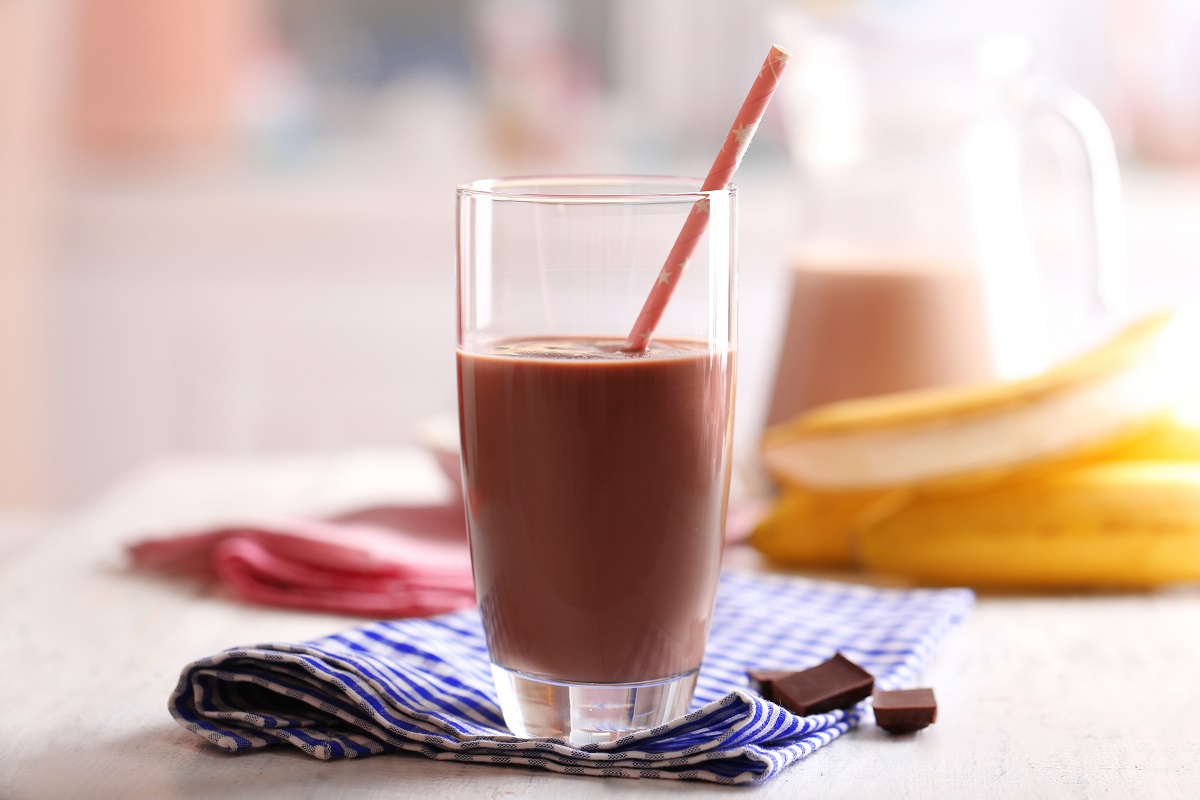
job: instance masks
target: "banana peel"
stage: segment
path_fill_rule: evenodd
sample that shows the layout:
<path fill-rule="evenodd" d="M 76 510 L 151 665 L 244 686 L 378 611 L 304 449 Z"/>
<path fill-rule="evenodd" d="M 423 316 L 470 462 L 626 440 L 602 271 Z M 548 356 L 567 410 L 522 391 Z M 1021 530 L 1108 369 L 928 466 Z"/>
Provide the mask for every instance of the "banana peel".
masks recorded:
<path fill-rule="evenodd" d="M 861 516 L 891 493 L 887 492 L 855 492 L 833 493 L 813 491 L 800 487 L 785 487 L 771 510 L 755 527 L 750 536 L 750 543 L 773 562 L 791 566 L 824 569 L 847 569 L 857 566 L 851 534 Z"/>
<path fill-rule="evenodd" d="M 1193 399 L 1174 408 L 1165 416 L 1155 420 L 1143 429 L 1119 442 L 1107 456 L 1109 460 L 1130 461 L 1155 461 L 1200 463 L 1200 400 Z"/>
<path fill-rule="evenodd" d="M 778 482 L 829 492 L 859 492 L 912 487 L 931 492 L 964 490 L 1050 474 L 1063 467 L 1100 460 L 1144 438 L 1169 412 L 1193 372 L 1172 361 L 1174 316 L 1165 312 L 1137 322 L 1099 348 L 1029 379 L 971 387 L 930 389 L 830 404 L 764 432 L 761 451 L 768 470 Z"/>
<path fill-rule="evenodd" d="M 1138 517 L 1138 503 L 1171 503 L 1179 517 L 1200 529 L 1200 511 L 1194 501 L 1200 486 L 1179 488 L 1179 481 L 1196 479 L 1200 468 L 1200 400 L 1184 405 L 1113 446 L 1101 457 L 1066 459 L 1038 470 L 1028 468 L 985 487 L 947 486 L 860 492 L 827 492 L 786 485 L 773 508 L 754 530 L 750 542 L 771 561 L 791 567 L 846 570 L 858 566 L 928 584 L 1032 588 L 1068 588 L 1080 586 L 1147 586 L 1194 577 L 1200 569 L 1200 559 L 1183 546 L 1170 556 L 1174 573 L 1155 565 L 1157 546 L 1136 544 L 1163 528 L 1152 513 Z M 1113 528 L 1095 515 L 1118 496 L 1126 511 L 1118 520 L 1126 529 L 1118 536 L 1087 535 L 1087 529 Z M 1074 538 L 1052 538 L 1046 530 L 1067 531 L 1074 528 Z M 1155 484 L 1173 487 L 1156 496 L 1150 494 Z M 910 527 L 901 543 L 896 528 Z M 1120 574 L 1113 575 L 1113 559 L 1122 565 Z M 1150 551 L 1149 563 L 1137 548 Z M 1182 502 L 1171 494 L 1183 492 Z"/>
<path fill-rule="evenodd" d="M 909 497 L 887 509 L 876 505 L 874 514 L 858 518 L 854 537 L 857 561 L 870 572 L 903 576 L 928 585 L 966 584 L 978 587 L 1028 588 L 1149 587 L 1177 581 L 1200 580 L 1200 464 L 1183 462 L 1109 461 L 1068 469 L 1042 479 L 997 486 L 983 491 L 943 496 Z"/>
<path fill-rule="evenodd" d="M 1193 373 L 1174 349 L 1172 316 L 1166 313 L 1136 323 L 1103 347 L 1029 380 L 968 389 L 930 390 L 830 405 L 767 432 L 762 443 L 767 467 L 783 487 L 778 502 L 752 533 L 751 543 L 770 559 L 786 565 L 821 568 L 860 567 L 929 584 L 968 584 L 981 587 L 1068 588 L 1087 586 L 1153 586 L 1172 581 L 1200 579 L 1200 398 L 1183 404 L 1179 398 L 1195 388 L 1175 373 Z"/>

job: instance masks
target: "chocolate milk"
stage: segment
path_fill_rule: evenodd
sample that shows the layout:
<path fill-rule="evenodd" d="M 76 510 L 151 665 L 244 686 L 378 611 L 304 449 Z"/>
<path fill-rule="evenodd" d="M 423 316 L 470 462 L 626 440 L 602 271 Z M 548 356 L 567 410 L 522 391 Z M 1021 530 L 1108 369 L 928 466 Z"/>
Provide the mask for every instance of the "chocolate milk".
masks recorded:
<path fill-rule="evenodd" d="M 663 679 L 696 670 L 702 659 L 720 566 L 728 488 L 733 366 L 731 354 L 688 341 L 656 341 L 645 354 L 624 354 L 616 341 L 568 340 L 502 343 L 486 352 L 458 352 L 460 414 L 467 509 L 476 586 L 492 660 L 498 665 L 539 678 L 580 683 L 626 683 Z"/>
<path fill-rule="evenodd" d="M 992 376 L 992 361 L 980 282 L 975 270 L 934 262 L 883 258 L 799 260 L 793 266 L 791 299 L 767 425 L 777 424 L 817 406 L 834 401 L 927 387 L 983 381 Z"/>

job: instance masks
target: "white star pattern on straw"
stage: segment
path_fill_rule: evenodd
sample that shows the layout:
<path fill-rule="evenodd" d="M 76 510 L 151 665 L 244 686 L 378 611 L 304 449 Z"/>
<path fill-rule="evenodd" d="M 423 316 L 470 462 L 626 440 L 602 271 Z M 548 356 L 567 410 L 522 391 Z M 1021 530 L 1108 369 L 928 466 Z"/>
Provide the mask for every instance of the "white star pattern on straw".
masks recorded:
<path fill-rule="evenodd" d="M 696 202 L 692 209 L 696 213 L 709 213 L 709 198 L 706 197 Z"/>
<path fill-rule="evenodd" d="M 672 273 L 664 269 L 660 273 L 658 277 L 657 284 L 670 284 L 671 278 Z"/>
<path fill-rule="evenodd" d="M 745 124 L 735 129 L 730 133 L 736 138 L 738 145 L 736 157 L 738 163 L 742 159 L 758 126 L 757 121 L 749 124 Z"/>
<path fill-rule="evenodd" d="M 780 52 L 776 55 L 772 66 L 772 70 L 775 75 L 779 75 L 779 70 L 786 66 L 790 59 L 790 54 Z"/>
<path fill-rule="evenodd" d="M 790 54 L 780 52 L 776 54 L 772 62 L 769 58 L 760 69 L 759 76 L 760 78 L 769 66 L 774 76 L 778 77 L 780 70 L 787 65 L 790 59 Z"/>
<path fill-rule="evenodd" d="M 744 124 L 733 131 L 734 135 L 737 139 L 739 149 L 743 150 L 747 147 L 758 127 L 757 121 L 749 124 Z"/>

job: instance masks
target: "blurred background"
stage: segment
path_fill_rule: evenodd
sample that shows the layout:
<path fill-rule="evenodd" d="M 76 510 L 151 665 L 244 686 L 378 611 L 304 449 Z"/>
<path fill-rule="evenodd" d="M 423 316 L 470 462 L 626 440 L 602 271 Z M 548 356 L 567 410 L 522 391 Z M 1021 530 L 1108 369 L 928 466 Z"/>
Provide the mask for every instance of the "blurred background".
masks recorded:
<path fill-rule="evenodd" d="M 422 418 L 454 410 L 454 186 L 495 174 L 622 171 L 703 175 L 771 41 L 797 52 L 795 89 L 772 107 L 741 170 L 742 355 L 736 449 L 751 453 L 766 416 L 788 312 L 789 255 L 806 231 L 807 199 L 823 168 L 850 158 L 844 144 L 912 134 L 903 126 L 877 125 L 864 135 L 861 110 L 846 109 L 857 70 L 892 68 L 816 58 L 844 26 L 866 26 L 873 36 L 971 43 L 990 33 L 1018 34 L 1035 56 L 1019 67 L 1043 86 L 1071 87 L 1102 113 L 1120 157 L 1129 271 L 1112 318 L 1189 296 L 1199 289 L 1194 256 L 1200 248 L 1200 3 L 1184 0 L 616 0 L 340 0 L 0 0 L 0 508 L 9 512 L 76 507 L 151 459 L 186 453 L 320 452 L 410 443 Z M 1082 213 L 1062 177 L 1076 168 L 1031 146 L 1022 167 L 1031 238 L 1042 262 L 1088 260 L 1067 232 Z M 963 69 L 949 55 L 920 85 L 959 87 Z M 965 92 L 956 114 L 985 96 L 1011 105 L 1007 84 Z M 892 120 L 921 112 L 890 94 Z"/>

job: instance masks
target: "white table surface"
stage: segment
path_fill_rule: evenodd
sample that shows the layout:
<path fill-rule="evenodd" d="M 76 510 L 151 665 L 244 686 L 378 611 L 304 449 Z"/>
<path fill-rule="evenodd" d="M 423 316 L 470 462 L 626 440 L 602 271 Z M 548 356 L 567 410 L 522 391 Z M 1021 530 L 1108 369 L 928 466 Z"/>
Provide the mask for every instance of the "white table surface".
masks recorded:
<path fill-rule="evenodd" d="M 634 796 L 873 797 L 1200 797 L 1200 592 L 1193 586 L 1150 594 L 981 598 L 969 621 L 946 642 L 925 679 L 939 694 L 939 723 L 916 736 L 891 738 L 871 726 L 855 730 L 757 789 L 664 781 L 569 777 L 529 769 L 437 762 L 409 754 L 320 763 L 291 748 L 230 756 L 177 726 L 166 712 L 166 700 L 184 663 L 236 644 L 315 637 L 358 622 L 348 617 L 272 610 L 237 604 L 211 589 L 130 572 L 122 562 L 121 544 L 143 535 L 234 517 L 333 510 L 399 492 L 416 498 L 445 491 L 421 453 L 241 460 L 192 458 L 160 462 L 132 477 L 92 508 L 39 530 L 32 528 L 0 552 L 0 798 L 381 798 L 385 797 L 602 798 Z M 731 559 L 745 566 L 755 563 L 752 553 L 738 552 Z"/>

